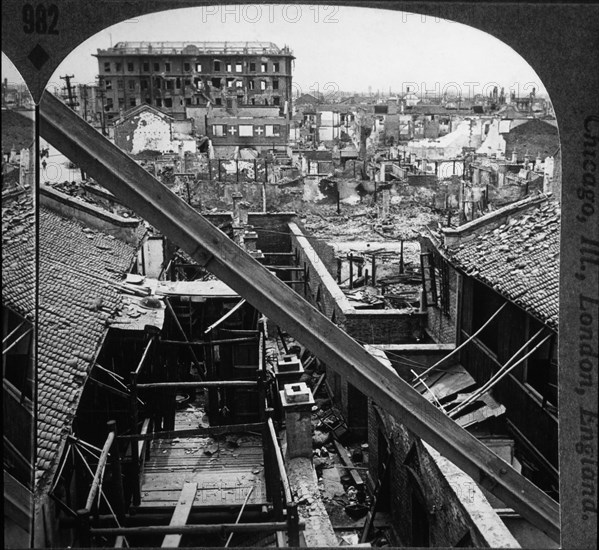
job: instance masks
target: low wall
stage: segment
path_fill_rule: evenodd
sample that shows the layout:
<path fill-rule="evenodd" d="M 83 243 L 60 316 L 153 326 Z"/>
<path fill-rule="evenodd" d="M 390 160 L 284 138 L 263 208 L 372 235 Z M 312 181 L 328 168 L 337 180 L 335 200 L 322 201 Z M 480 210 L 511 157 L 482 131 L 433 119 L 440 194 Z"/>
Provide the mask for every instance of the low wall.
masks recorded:
<path fill-rule="evenodd" d="M 87 226 L 105 233 L 134 246 L 139 245 L 139 234 L 138 227 L 140 223 L 140 219 L 124 218 L 91 204 L 57 191 L 43 184 L 40 188 L 40 202 L 55 211 L 66 217 L 78 220 Z"/>

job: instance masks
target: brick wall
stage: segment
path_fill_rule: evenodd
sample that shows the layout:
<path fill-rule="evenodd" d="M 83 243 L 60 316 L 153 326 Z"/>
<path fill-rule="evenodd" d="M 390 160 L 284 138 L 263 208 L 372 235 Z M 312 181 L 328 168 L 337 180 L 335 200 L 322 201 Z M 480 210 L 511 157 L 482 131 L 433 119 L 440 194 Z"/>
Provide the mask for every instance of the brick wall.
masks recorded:
<path fill-rule="evenodd" d="M 372 310 L 368 312 L 356 311 L 345 314 L 345 331 L 361 343 L 374 344 L 389 344 L 416 343 L 421 337 L 424 326 L 426 315 L 418 312 L 408 313 L 397 310 Z"/>
<path fill-rule="evenodd" d="M 369 401 L 368 429 L 369 443 L 369 472 L 372 479 L 377 480 L 380 465 L 379 448 L 379 438 L 381 431 L 388 442 L 391 455 L 389 487 L 390 497 L 388 502 L 393 531 L 398 540 L 392 542 L 400 546 L 414 546 L 419 539 L 412 521 L 412 493 L 417 494 L 422 501 L 427 512 L 429 545 L 439 547 L 450 547 L 464 541 L 475 547 L 489 547 L 498 540 L 503 541 L 502 547 L 519 547 L 505 526 L 494 512 L 473 480 L 454 466 L 447 466 L 436 452 L 428 450 L 422 441 L 395 419 L 378 409 Z M 485 522 L 475 522 L 471 515 L 476 507 L 477 513 L 481 508 L 486 514 Z"/>

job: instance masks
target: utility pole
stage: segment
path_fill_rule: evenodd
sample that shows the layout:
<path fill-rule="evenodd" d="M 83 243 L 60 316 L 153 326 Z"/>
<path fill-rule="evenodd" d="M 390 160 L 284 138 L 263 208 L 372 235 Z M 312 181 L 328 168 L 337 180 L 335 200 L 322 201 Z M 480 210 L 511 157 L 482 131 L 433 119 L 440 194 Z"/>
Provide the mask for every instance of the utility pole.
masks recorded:
<path fill-rule="evenodd" d="M 104 82 L 101 76 L 99 79 L 98 93 L 100 96 L 100 117 L 101 123 L 102 135 L 106 136 L 107 134 L 106 130 L 105 117 L 105 112 L 104 97 L 105 99 Z"/>
<path fill-rule="evenodd" d="M 87 85 L 83 85 L 81 88 L 81 94 L 83 97 L 84 106 L 83 113 L 83 119 L 87 121 L 88 101 L 88 89 Z"/>
<path fill-rule="evenodd" d="M 66 81 L 67 95 L 68 99 L 67 104 L 71 109 L 75 110 L 77 103 L 73 95 L 73 92 L 71 84 L 71 79 L 74 78 L 74 75 L 67 75 L 59 77 Z"/>

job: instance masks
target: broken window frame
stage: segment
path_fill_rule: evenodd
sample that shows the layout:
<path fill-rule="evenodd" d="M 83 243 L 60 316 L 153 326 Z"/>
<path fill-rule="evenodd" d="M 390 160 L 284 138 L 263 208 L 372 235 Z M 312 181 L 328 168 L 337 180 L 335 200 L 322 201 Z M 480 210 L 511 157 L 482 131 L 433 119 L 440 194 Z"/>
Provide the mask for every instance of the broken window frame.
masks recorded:
<path fill-rule="evenodd" d="M 267 84 L 265 80 L 260 80 L 260 90 L 262 91 L 266 91 L 267 87 Z"/>
<path fill-rule="evenodd" d="M 110 79 L 106 79 L 104 80 L 105 90 L 112 90 L 112 80 Z"/>
<path fill-rule="evenodd" d="M 280 104 L 280 97 L 278 96 L 273 96 L 272 98 L 274 107 L 275 106 L 279 106 Z"/>
<path fill-rule="evenodd" d="M 196 62 L 195 67 L 195 71 L 198 72 L 202 72 L 202 64 Z"/>
<path fill-rule="evenodd" d="M 186 72 L 190 72 L 191 70 L 191 64 L 188 62 L 184 62 L 184 71 Z"/>
<path fill-rule="evenodd" d="M 150 63 L 146 61 L 144 61 L 142 65 L 142 71 L 145 72 L 149 72 L 150 70 Z"/>
<path fill-rule="evenodd" d="M 273 72 L 279 72 L 280 70 L 280 63 L 278 62 L 273 62 L 272 67 L 273 65 Z"/>
<path fill-rule="evenodd" d="M 237 62 L 235 65 L 235 72 L 243 72 L 243 66 L 242 62 Z"/>
<path fill-rule="evenodd" d="M 235 83 L 235 87 L 238 89 L 243 89 L 243 82 L 240 80 L 236 80 Z"/>
<path fill-rule="evenodd" d="M 159 72 L 160 70 L 160 64 L 158 62 L 154 62 L 153 65 L 154 72 Z"/>
<path fill-rule="evenodd" d="M 134 72 L 134 63 L 132 62 L 127 62 L 127 71 L 130 72 Z"/>
<path fill-rule="evenodd" d="M 254 62 L 250 62 L 249 67 L 249 71 L 252 72 L 256 72 L 256 63 Z"/>
<path fill-rule="evenodd" d="M 221 61 L 219 60 L 213 60 L 213 70 L 219 72 L 221 71 Z"/>
<path fill-rule="evenodd" d="M 261 62 L 261 70 L 260 72 L 264 73 L 268 72 L 268 64 L 267 62 L 263 62 L 262 64 Z"/>
<path fill-rule="evenodd" d="M 104 72 L 111 72 L 111 63 L 109 62 L 104 62 Z"/>
<path fill-rule="evenodd" d="M 438 300 L 436 283 L 434 261 L 434 257 L 431 252 L 425 252 L 420 254 L 421 274 L 422 282 L 424 307 L 438 306 Z M 428 259 L 428 263 L 425 263 L 425 259 Z M 429 300 L 429 294 L 431 299 Z"/>

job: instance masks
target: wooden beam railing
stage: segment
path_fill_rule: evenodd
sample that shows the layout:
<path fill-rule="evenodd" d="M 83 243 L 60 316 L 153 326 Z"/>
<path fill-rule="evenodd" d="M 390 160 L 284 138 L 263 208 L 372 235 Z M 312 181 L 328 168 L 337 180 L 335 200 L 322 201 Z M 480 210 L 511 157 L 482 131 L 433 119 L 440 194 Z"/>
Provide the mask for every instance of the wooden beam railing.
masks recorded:
<path fill-rule="evenodd" d="M 257 423 L 235 424 L 197 428 L 193 429 L 161 431 L 144 433 L 130 434 L 125 434 L 117 436 L 120 440 L 147 441 L 158 439 L 168 439 L 196 437 L 215 436 L 233 433 L 237 433 L 255 431 L 260 432 L 264 424 L 261 422 Z"/>
<path fill-rule="evenodd" d="M 282 487 L 287 518 L 287 525 L 288 545 L 291 547 L 299 547 L 299 518 L 297 504 L 293 497 L 288 479 L 282 454 L 272 419 L 268 417 L 267 422 L 269 441 L 265 441 L 264 444 L 270 444 L 274 452 L 276 467 L 280 483 Z"/>
<path fill-rule="evenodd" d="M 244 338 L 239 338 L 219 339 L 207 341 L 183 341 L 167 339 L 162 339 L 158 341 L 162 344 L 176 345 L 195 346 L 206 346 L 204 347 L 226 344 L 249 343 L 257 340 L 257 337 L 246 337 Z"/>
<path fill-rule="evenodd" d="M 109 422 L 108 427 L 109 431 L 101 452 L 91 485 L 87 497 L 84 508 L 77 510 L 79 543 L 81 547 L 90 547 L 91 542 L 90 531 L 90 516 L 104 473 L 110 453 L 112 447 L 117 448 L 116 441 L 116 422 Z"/>
<path fill-rule="evenodd" d="M 251 380 L 233 380 L 217 381 L 197 381 L 187 382 L 183 381 L 171 382 L 157 382 L 137 384 L 137 389 L 145 389 L 188 388 L 207 388 L 230 387 L 253 387 L 257 386 L 257 381 Z"/>
<path fill-rule="evenodd" d="M 267 532 L 284 531 L 288 529 L 287 522 L 259 522 L 257 523 L 230 523 L 214 524 L 170 526 L 171 525 L 157 526 L 123 527 L 101 528 L 90 528 L 90 534 L 100 536 L 113 536 L 152 535 L 179 534 L 187 535 L 194 534 L 216 534 L 239 533 L 258 533 Z M 305 522 L 298 522 L 298 532 L 305 529 Z"/>

